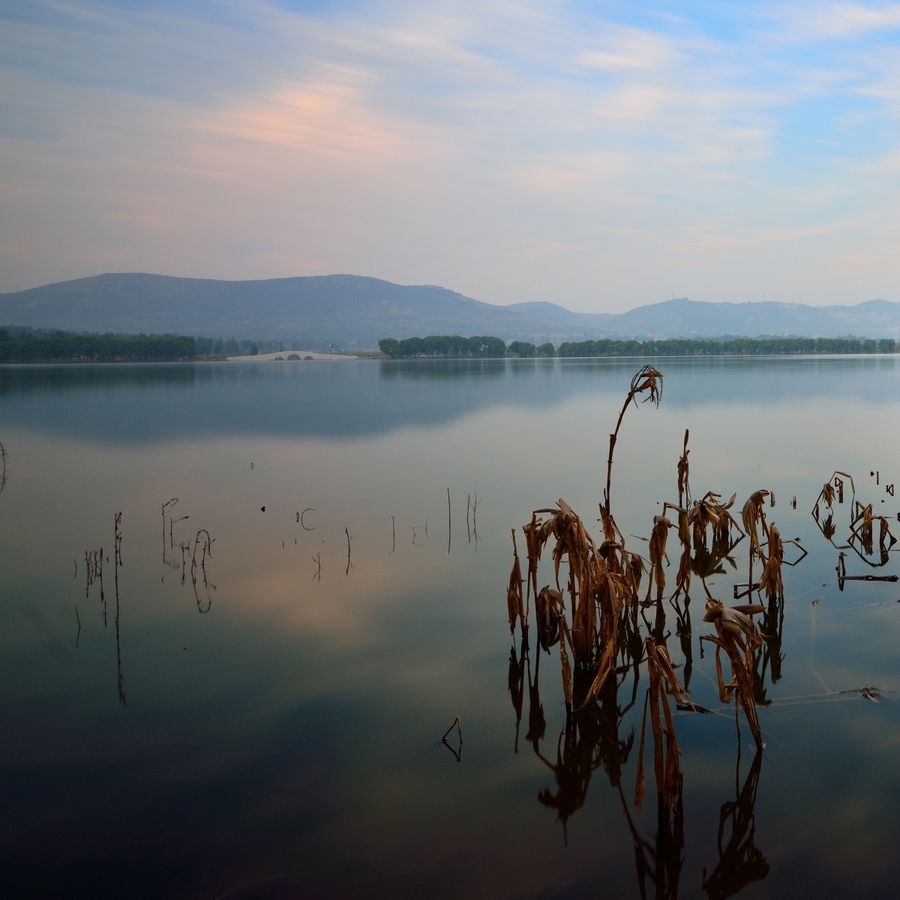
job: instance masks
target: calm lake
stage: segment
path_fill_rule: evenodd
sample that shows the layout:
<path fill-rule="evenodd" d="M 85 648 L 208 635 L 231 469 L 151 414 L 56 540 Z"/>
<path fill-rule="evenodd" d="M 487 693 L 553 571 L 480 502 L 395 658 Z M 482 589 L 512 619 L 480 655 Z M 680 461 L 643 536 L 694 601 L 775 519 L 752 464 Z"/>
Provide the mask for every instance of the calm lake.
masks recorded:
<path fill-rule="evenodd" d="M 678 498 L 676 466 L 689 428 L 691 494 L 736 495 L 734 517 L 752 492 L 767 489 L 765 516 L 786 538 L 783 607 L 754 619 L 765 635 L 756 684 L 764 750 L 758 755 L 744 716 L 719 699 L 713 647 L 700 641 L 706 595 L 696 575 L 686 599 L 648 611 L 692 700 L 712 714 L 678 711 L 674 716 L 684 776 L 683 820 L 658 823 L 650 734 L 644 752 L 647 786 L 642 808 L 633 805 L 648 670 L 624 666 L 602 700 L 567 723 L 558 647 L 540 652 L 533 624 L 528 648 L 509 630 L 506 600 L 515 530 L 525 573 L 523 524 L 563 497 L 598 540 L 609 436 L 641 360 L 362 361 L 83 367 L 0 367 L 0 432 L 7 476 L 0 498 L 0 803 L 0 894 L 18 898 L 279 898 L 896 897 L 900 878 L 900 583 L 837 578 L 841 551 L 848 576 L 897 576 L 898 555 L 848 544 L 854 501 L 871 506 L 900 538 L 900 358 L 868 357 L 656 360 L 665 377 L 662 401 L 627 409 L 615 452 L 611 504 L 629 550 L 646 555 L 654 517 Z M 746 539 L 705 583 L 728 606 L 749 571 Z M 837 469 L 845 488 L 830 525 L 821 528 L 810 511 Z M 674 531 L 669 540 L 666 598 L 674 591 L 680 552 Z M 550 545 L 540 565 L 539 586 L 555 583 Z"/>

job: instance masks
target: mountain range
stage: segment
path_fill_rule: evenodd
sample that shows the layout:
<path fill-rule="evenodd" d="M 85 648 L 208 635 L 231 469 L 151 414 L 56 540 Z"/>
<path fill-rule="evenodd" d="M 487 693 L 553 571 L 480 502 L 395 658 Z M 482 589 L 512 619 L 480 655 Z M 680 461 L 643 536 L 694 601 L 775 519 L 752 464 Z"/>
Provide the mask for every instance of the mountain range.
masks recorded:
<path fill-rule="evenodd" d="M 174 333 L 245 339 L 278 339 L 310 348 L 332 344 L 372 348 L 383 337 L 402 338 L 432 334 L 493 335 L 508 341 L 559 342 L 603 338 L 642 338 L 790 335 L 814 337 L 900 337 L 900 303 L 875 299 L 852 306 L 817 307 L 777 302 L 719 303 L 674 299 L 639 307 L 622 314 L 579 314 L 551 302 L 526 302 L 503 306 L 484 303 L 438 286 L 403 286 L 370 277 L 338 275 L 238 281 L 185 278 L 139 273 L 98 275 L 0 295 L 0 325 L 92 332 L 139 333 Z"/>

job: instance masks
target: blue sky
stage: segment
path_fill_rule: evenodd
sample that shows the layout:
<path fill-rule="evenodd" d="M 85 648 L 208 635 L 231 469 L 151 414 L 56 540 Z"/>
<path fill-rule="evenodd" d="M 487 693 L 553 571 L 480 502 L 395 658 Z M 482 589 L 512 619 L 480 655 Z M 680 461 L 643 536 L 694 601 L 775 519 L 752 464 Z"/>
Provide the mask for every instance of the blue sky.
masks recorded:
<path fill-rule="evenodd" d="M 0 292 L 109 271 L 144 271 L 197 277 L 256 278 L 352 272 L 409 284 L 439 284 L 494 304 L 546 299 L 582 311 L 619 311 L 677 296 L 713 301 L 792 300 L 821 305 L 900 298 L 900 132 L 900 3 L 694 3 L 332 2 L 0 2 Z"/>

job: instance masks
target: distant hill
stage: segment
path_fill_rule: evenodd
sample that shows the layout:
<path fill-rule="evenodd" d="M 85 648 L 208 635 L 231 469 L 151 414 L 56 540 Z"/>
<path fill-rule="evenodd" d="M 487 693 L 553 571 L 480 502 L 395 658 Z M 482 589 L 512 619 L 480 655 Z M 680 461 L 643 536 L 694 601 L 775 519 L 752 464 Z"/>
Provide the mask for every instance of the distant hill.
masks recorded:
<path fill-rule="evenodd" d="M 738 304 L 691 301 L 687 297 L 639 307 L 616 317 L 605 326 L 621 335 L 655 338 L 680 337 L 698 337 L 788 335 L 815 337 L 862 336 L 873 338 L 894 337 L 900 336 L 900 304 L 877 299 L 853 306 L 813 307 L 808 305 L 773 302 L 750 302 Z"/>
<path fill-rule="evenodd" d="M 617 318 L 617 314 L 605 314 L 577 313 L 553 303 L 542 301 L 534 301 L 511 304 L 505 307 L 558 325 L 563 324 L 587 330 L 592 332 L 604 329 L 613 320 Z"/>
<path fill-rule="evenodd" d="M 544 340 L 553 330 L 546 321 L 508 308 L 489 305 L 437 286 L 401 286 L 377 279 L 350 275 L 287 278 L 255 281 L 227 281 L 181 278 L 149 274 L 106 274 L 0 295 L 0 323 L 81 331 L 167 333 L 299 341 L 305 346 L 355 343 L 361 347 L 377 347 L 378 339 L 430 334 L 495 335 L 508 340 Z"/>
<path fill-rule="evenodd" d="M 637 308 L 616 317 L 612 325 L 618 332 L 657 338 L 668 337 L 692 337 L 730 335 L 746 336 L 794 334 L 800 336 L 832 336 L 836 326 L 842 334 L 847 334 L 846 325 L 837 325 L 826 309 L 802 305 L 771 302 L 759 302 L 736 304 L 692 301 L 686 298 L 679 298 Z"/>
<path fill-rule="evenodd" d="M 700 302 L 683 298 L 642 306 L 619 315 L 576 313 L 550 302 L 519 303 L 504 307 L 488 304 L 437 286 L 403 286 L 370 277 L 338 275 L 246 281 L 224 281 L 134 273 L 101 275 L 0 295 L 0 324 L 80 331 L 160 334 L 171 333 L 297 342 L 306 347 L 355 344 L 361 348 L 374 348 L 383 337 L 403 338 L 436 334 L 493 335 L 506 341 L 559 342 L 603 338 L 642 338 L 790 335 L 817 337 L 857 336 L 873 338 L 900 337 L 900 303 L 875 299 L 855 306 L 823 307 L 770 302 L 736 304 Z"/>

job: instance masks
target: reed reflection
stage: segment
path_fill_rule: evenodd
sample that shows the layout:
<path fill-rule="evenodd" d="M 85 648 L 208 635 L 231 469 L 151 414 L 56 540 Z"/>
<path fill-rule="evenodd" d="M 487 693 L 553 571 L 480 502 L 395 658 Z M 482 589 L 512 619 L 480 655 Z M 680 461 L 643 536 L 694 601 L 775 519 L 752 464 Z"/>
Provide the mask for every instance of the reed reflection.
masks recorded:
<path fill-rule="evenodd" d="M 118 689 L 120 703 L 127 707 L 127 701 L 124 686 L 124 677 L 122 664 L 121 643 L 121 609 L 119 587 L 119 568 L 123 565 L 122 550 L 123 535 L 121 530 L 122 518 L 122 511 L 115 514 L 114 553 L 114 577 L 116 608 L 115 619 L 117 657 Z"/>
<path fill-rule="evenodd" d="M 653 841 L 643 838 L 636 826 L 623 792 L 620 787 L 619 795 L 634 847 L 636 872 L 640 896 L 643 900 L 650 896 L 663 900 L 675 900 L 678 896 L 683 865 L 684 834 L 682 817 L 677 817 L 672 823 L 667 819 L 660 819 Z"/>
<path fill-rule="evenodd" d="M 584 804 L 594 772 L 602 767 L 613 786 L 619 786 L 623 769 L 634 746 L 635 734 L 633 727 L 626 738 L 619 739 L 619 730 L 623 720 L 635 704 L 634 694 L 624 705 L 620 705 L 618 695 L 620 683 L 619 677 L 607 680 L 596 702 L 582 708 L 578 714 L 567 716 L 564 729 L 558 736 L 554 754 L 541 748 L 546 736 L 546 721 L 540 695 L 539 678 L 542 650 L 538 647 L 533 677 L 527 634 L 521 640 L 518 653 L 514 643 L 511 647 L 509 665 L 509 691 L 516 716 L 514 753 L 518 753 L 526 684 L 528 693 L 528 728 L 525 740 L 530 744 L 534 753 L 554 775 L 555 786 L 541 789 L 537 799 L 543 806 L 556 811 L 558 821 L 562 824 L 564 841 L 567 837 L 568 820 Z M 593 680 L 589 672 L 578 671 L 574 680 L 575 699 L 580 703 L 587 695 Z M 619 673 L 623 680 L 633 671 L 629 666 L 627 671 Z"/>
<path fill-rule="evenodd" d="M 875 514 L 872 503 L 864 505 L 856 499 L 856 488 L 852 475 L 842 471 L 836 470 L 822 488 L 812 509 L 812 515 L 821 533 L 839 552 L 838 565 L 839 586 L 842 591 L 845 580 L 897 580 L 893 578 L 846 576 L 845 551 L 853 551 L 860 560 L 872 568 L 883 568 L 890 560 L 890 553 L 897 541 L 885 516 Z M 835 505 L 844 505 L 845 486 L 848 481 L 850 485 L 851 494 L 849 502 L 850 519 L 844 544 L 835 544 L 838 527 L 835 521 Z M 885 485 L 885 494 L 894 497 L 894 484 Z M 875 538 L 875 527 L 877 523 L 878 527 L 877 550 Z"/>
<path fill-rule="evenodd" d="M 127 707 L 127 700 L 125 691 L 121 644 L 121 605 L 119 581 L 119 569 L 123 565 L 122 546 L 123 541 L 122 524 L 122 511 L 114 515 L 114 550 L 113 554 L 114 578 L 115 615 L 114 619 L 116 646 L 118 696 L 121 704 Z M 103 577 L 104 551 L 102 547 L 96 550 L 85 550 L 86 583 L 85 592 L 86 601 L 90 599 L 91 589 L 96 583 L 99 587 L 100 597 L 100 607 L 104 629 L 108 629 L 108 605 L 105 593 Z M 75 610 L 78 629 L 76 640 L 76 650 L 79 645 L 82 626 L 80 615 L 76 605 Z M 75 575 L 77 576 L 77 562 Z"/>
<path fill-rule="evenodd" d="M 763 852 L 755 845 L 755 805 L 759 783 L 763 753 L 757 750 L 742 788 L 740 784 L 740 752 L 737 757 L 735 779 L 736 799 L 723 804 L 720 811 L 717 839 L 719 862 L 708 877 L 705 867 L 703 873 L 702 888 L 712 900 L 721 900 L 738 894 L 751 882 L 764 880 L 771 870 Z"/>
<path fill-rule="evenodd" d="M 196 605 L 199 613 L 204 614 L 210 611 L 212 603 L 212 593 L 217 587 L 211 582 L 206 563 L 211 559 L 214 540 L 206 528 L 200 528 L 192 540 L 180 541 L 177 546 L 180 552 L 180 562 L 166 554 L 175 550 L 174 530 L 176 525 L 188 520 L 190 516 L 186 515 L 175 518 L 171 511 L 179 502 L 179 498 L 174 497 L 161 505 L 162 521 L 162 541 L 163 545 L 162 562 L 165 567 L 177 570 L 181 566 L 181 584 L 185 585 L 189 573 Z"/>
<path fill-rule="evenodd" d="M 669 693 L 674 704 L 679 698 L 679 685 L 673 671 L 667 673 L 665 646 L 657 646 L 649 635 L 640 661 L 623 654 L 614 676 L 607 679 L 594 703 L 584 704 L 593 680 L 591 672 L 577 671 L 573 677 L 573 700 L 576 710 L 566 717 L 565 727 L 549 751 L 541 746 L 546 738 L 546 721 L 539 691 L 539 675 L 542 656 L 549 655 L 549 648 L 537 647 L 533 671 L 527 635 L 510 648 L 508 682 L 515 719 L 514 753 L 518 753 L 526 692 L 528 700 L 526 741 L 553 776 L 553 784 L 541 789 L 536 799 L 546 808 L 555 812 L 567 844 L 569 821 L 586 802 L 593 776 L 601 768 L 620 798 L 624 818 L 633 841 L 636 876 L 640 897 L 678 898 L 681 885 L 685 851 L 684 812 L 681 803 L 681 773 L 676 761 L 680 752 L 674 740 L 674 729 Z M 741 744 L 738 736 L 736 759 L 735 798 L 721 805 L 717 836 L 718 862 L 710 873 L 702 869 L 702 888 L 712 899 L 737 895 L 748 883 L 766 878 L 770 867 L 755 842 L 755 805 L 760 779 L 762 751 L 757 750 L 742 787 L 740 782 Z M 649 662 L 650 684 L 645 691 L 642 719 L 651 721 L 654 762 L 658 787 L 657 828 L 651 837 L 642 836 L 623 788 L 623 772 L 632 759 L 636 735 L 634 727 L 625 727 L 625 719 L 635 710 L 639 689 L 641 666 L 635 662 Z M 645 736 L 643 727 L 638 751 L 634 806 L 640 808 L 643 792 L 643 763 Z M 677 707 L 696 712 L 709 712 L 691 705 L 683 696 Z M 665 615 L 655 621 L 665 628 Z"/>

